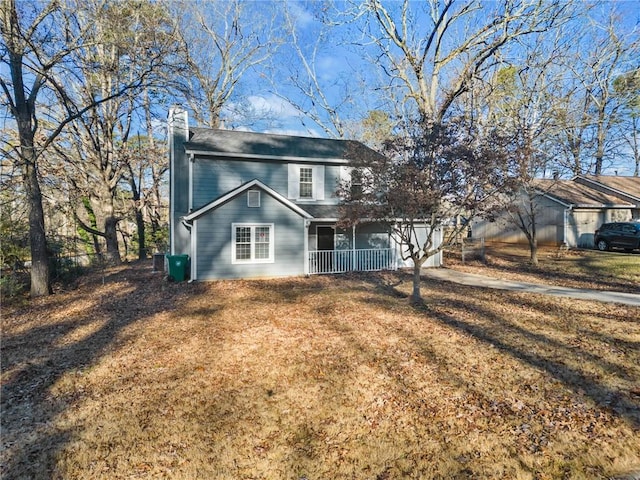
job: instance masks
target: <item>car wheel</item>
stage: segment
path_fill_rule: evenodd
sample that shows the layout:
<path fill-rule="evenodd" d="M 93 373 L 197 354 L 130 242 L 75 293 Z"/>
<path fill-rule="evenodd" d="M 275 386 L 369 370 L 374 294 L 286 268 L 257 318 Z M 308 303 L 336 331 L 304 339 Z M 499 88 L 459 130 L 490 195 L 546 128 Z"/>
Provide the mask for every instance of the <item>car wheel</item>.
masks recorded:
<path fill-rule="evenodd" d="M 604 240 L 599 240 L 596 245 L 597 249 L 601 251 L 607 251 L 609 247 L 607 242 Z"/>

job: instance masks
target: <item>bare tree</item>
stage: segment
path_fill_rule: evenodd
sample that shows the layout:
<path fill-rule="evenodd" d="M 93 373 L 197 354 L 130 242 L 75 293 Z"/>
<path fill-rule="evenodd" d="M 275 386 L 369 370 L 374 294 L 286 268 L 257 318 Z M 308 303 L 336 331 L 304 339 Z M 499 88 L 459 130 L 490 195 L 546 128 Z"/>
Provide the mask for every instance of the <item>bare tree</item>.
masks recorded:
<path fill-rule="evenodd" d="M 470 129 L 467 125 L 450 123 L 435 130 L 430 124 L 425 127 L 413 127 L 413 136 L 397 138 L 388 143 L 383 155 L 362 155 L 355 151 L 353 167 L 358 174 L 341 183 L 338 193 L 343 201 L 343 223 L 352 225 L 364 219 L 385 223 L 406 250 L 403 259 L 413 262 L 413 288 L 411 299 L 412 303 L 421 303 L 421 268 L 429 258 L 451 245 L 466 226 L 460 221 L 448 232 L 441 243 L 436 242 L 436 235 L 442 226 L 459 217 L 480 215 L 493 210 L 492 198 L 510 181 L 507 157 L 501 153 L 499 136 L 490 135 L 481 139 L 478 131 L 469 136 Z"/>
<path fill-rule="evenodd" d="M 570 9 L 570 3 L 547 2 L 542 0 L 519 2 L 496 3 L 492 11 L 484 4 L 473 0 L 459 3 L 452 0 L 426 2 L 422 11 L 408 0 L 387 7 L 378 0 L 370 0 L 364 5 L 369 21 L 368 26 L 369 40 L 378 47 L 377 61 L 391 79 L 386 90 L 401 89 L 404 96 L 403 101 L 413 104 L 419 120 L 436 126 L 444 121 L 450 109 L 459 97 L 473 88 L 473 83 L 492 67 L 496 54 L 518 41 L 523 42 L 528 35 L 548 31 L 564 19 Z"/>
<path fill-rule="evenodd" d="M 162 197 L 161 188 L 165 174 L 168 170 L 168 163 L 164 145 L 156 140 L 152 120 L 151 105 L 148 92 L 146 88 L 143 97 L 143 106 L 145 121 L 146 135 L 136 134 L 128 144 L 125 163 L 126 167 L 124 178 L 129 187 L 131 196 L 131 208 L 133 212 L 136 224 L 138 243 L 138 259 L 146 258 L 148 252 L 147 237 L 147 224 L 151 227 L 150 238 L 156 250 L 161 252 L 165 249 L 162 224 L 167 212 Z"/>
<path fill-rule="evenodd" d="M 2 0 L 2 36 L 5 47 L 2 53 L 2 61 L 9 66 L 11 79 L 2 79 L 0 84 L 6 96 L 9 109 L 16 120 L 19 134 L 19 144 L 16 153 L 23 166 L 23 175 L 27 199 L 29 206 L 29 236 L 32 266 L 31 296 L 38 296 L 49 294 L 49 271 L 42 198 L 38 176 L 37 165 L 39 153 L 35 141 L 38 124 L 36 114 L 36 99 L 46 79 L 44 75 L 61 59 L 57 56 L 48 60 L 40 61 L 33 66 L 28 63 L 33 46 L 39 39 L 40 27 L 56 9 L 55 1 L 45 5 L 29 26 L 21 24 L 15 0 Z M 25 84 L 33 77 L 31 86 Z"/>
<path fill-rule="evenodd" d="M 209 1 L 192 1 L 175 3 L 171 5 L 180 25 L 179 34 L 187 72 L 182 78 L 182 90 L 197 122 L 212 128 L 220 128 L 224 107 L 228 107 L 238 90 L 240 81 L 248 70 L 259 66 L 264 68 L 280 42 L 276 32 L 272 26 L 273 16 L 269 11 L 276 6 L 265 2 L 257 10 L 249 3 L 238 0 L 213 0 Z"/>
<path fill-rule="evenodd" d="M 407 105 L 406 130 L 411 134 L 399 142 L 410 155 L 404 157 L 392 151 L 390 161 L 364 166 L 366 174 L 358 176 L 373 182 L 370 188 L 373 197 L 350 198 L 348 185 L 340 190 L 348 209 L 348 216 L 355 219 L 359 215 L 380 220 L 400 219 L 396 226 L 396 233 L 408 247 L 408 256 L 414 265 L 413 301 L 420 301 L 420 270 L 425 260 L 450 244 L 464 226 L 458 223 L 439 247 L 435 245 L 432 235 L 448 220 L 462 215 L 469 218 L 494 210 L 496 196 L 512 184 L 514 170 L 508 161 L 514 158 L 506 154 L 505 141 L 499 132 L 484 129 L 468 114 L 456 114 L 456 105 L 478 90 L 478 81 L 491 70 L 501 52 L 517 41 L 523 46 L 528 36 L 548 31 L 563 20 L 570 10 L 570 4 L 538 1 L 499 3 L 492 12 L 479 2 L 428 1 L 423 11 L 407 0 L 386 7 L 379 0 L 370 0 L 363 7 L 368 21 L 365 31 L 371 44 L 377 48 L 376 62 L 386 73 L 389 79 L 387 90 L 389 98 L 396 98 L 401 91 L 400 103 Z M 426 239 L 418 243 L 417 224 L 426 228 Z"/>
<path fill-rule="evenodd" d="M 595 111 L 593 117 L 593 124 L 595 141 L 594 174 L 599 176 L 603 171 L 603 163 L 608 154 L 608 150 L 614 148 L 620 144 L 611 135 L 614 126 L 619 120 L 619 112 L 621 105 L 613 91 L 613 85 L 619 69 L 625 62 L 627 54 L 631 53 L 623 37 L 618 34 L 615 27 L 617 20 L 613 15 L 605 27 L 606 36 L 601 43 L 596 40 L 596 47 L 593 51 L 593 55 L 588 63 L 589 67 L 588 76 L 584 77 L 586 83 L 587 94 L 590 98 Z M 639 53 L 640 41 L 636 40 L 635 53 Z"/>
<path fill-rule="evenodd" d="M 551 40 L 534 42 L 534 46 L 521 61 L 520 65 L 502 66 L 491 79 L 489 91 L 484 95 L 486 118 L 478 120 L 497 129 L 506 144 L 512 170 L 511 190 L 503 192 L 504 204 L 500 207 L 506 212 L 511 224 L 518 228 L 525 236 L 529 244 L 531 264 L 538 265 L 537 220 L 540 208 L 540 200 L 544 194 L 538 179 L 550 171 L 554 177 L 560 177 L 562 166 L 557 160 L 555 141 L 557 137 L 557 117 L 558 113 L 556 91 L 560 89 L 564 78 L 558 75 L 558 61 L 566 46 L 564 37 L 557 37 L 555 45 Z"/>
<path fill-rule="evenodd" d="M 615 8 L 608 9 L 603 21 L 596 20 L 597 11 L 588 8 L 568 35 L 574 40 L 566 48 L 567 53 L 562 63 L 566 71 L 563 85 L 558 85 L 558 102 L 560 107 L 557 118 L 561 144 L 570 155 L 573 173 L 580 174 L 591 172 L 597 175 L 603 174 L 608 166 L 616 167 L 625 156 L 623 136 L 620 132 L 620 125 L 628 120 L 625 99 L 616 92 L 615 83 L 621 74 L 637 68 L 636 58 L 640 52 L 640 39 L 637 28 L 630 31 L 623 29 L 620 14 Z"/>
<path fill-rule="evenodd" d="M 41 296 L 50 294 L 49 273 L 49 261 L 41 187 L 39 181 L 38 164 L 42 154 L 67 124 L 78 116 L 82 110 L 70 111 L 51 132 L 40 129 L 40 120 L 47 107 L 41 108 L 38 101 L 46 87 L 51 85 L 52 74 L 78 45 L 83 43 L 86 32 L 80 31 L 66 37 L 55 33 L 65 31 L 64 25 L 68 19 L 61 14 L 58 2 L 20 2 L 19 7 L 14 0 L 2 0 L 0 6 L 2 43 L 1 60 L 9 69 L 9 78 L 0 77 L 0 86 L 5 96 L 5 106 L 17 123 L 18 141 L 14 148 L 7 148 L 14 160 L 21 168 L 29 212 L 29 238 L 31 258 L 31 297 Z"/>
<path fill-rule="evenodd" d="M 624 139 L 630 151 L 634 167 L 633 176 L 640 176 L 640 68 L 619 76 L 614 81 L 614 91 L 621 104 L 621 119 L 619 127 L 617 130 L 619 135 Z"/>
<path fill-rule="evenodd" d="M 310 130 L 318 126 L 327 137 L 344 138 L 349 132 L 350 122 L 347 118 L 347 113 L 358 103 L 366 104 L 366 95 L 357 94 L 358 82 L 355 68 L 350 64 L 346 69 L 327 68 L 326 63 L 332 59 L 335 63 L 336 49 L 340 47 L 341 57 L 351 54 L 345 47 L 346 41 L 339 38 L 343 32 L 340 18 L 344 15 L 335 5 L 329 2 L 312 4 L 312 11 L 303 11 L 294 3 L 284 3 L 284 27 L 289 40 L 280 53 L 288 60 L 284 62 L 286 77 L 277 76 L 273 81 L 274 90 L 279 97 L 294 107 L 300 114 L 303 125 Z M 342 58 L 344 62 L 348 64 L 348 58 Z M 312 123 L 306 124 L 309 119 Z"/>
<path fill-rule="evenodd" d="M 75 155 L 68 155 L 69 165 L 74 168 L 73 182 L 79 195 L 91 202 L 91 209 L 99 220 L 99 228 L 89 225 L 78 215 L 78 222 L 87 232 L 104 238 L 106 245 L 106 262 L 120 263 L 118 225 L 123 215 L 121 183 L 129 168 L 130 152 L 129 145 L 135 111 L 140 107 L 140 95 L 145 88 L 162 78 L 160 73 L 175 44 L 174 32 L 167 12 L 161 5 L 132 1 L 105 4 L 100 0 L 91 0 L 77 6 L 77 17 L 79 26 L 91 22 L 94 38 L 93 44 L 73 52 L 74 75 L 65 77 L 71 87 L 59 93 L 61 103 L 86 103 L 93 98 L 108 98 L 114 90 L 122 93 L 89 109 L 74 121 L 69 133 L 73 140 L 69 143 L 75 147 Z"/>
<path fill-rule="evenodd" d="M 14 157 L 22 169 L 29 210 L 29 223 L 31 258 L 31 295 L 35 297 L 50 294 L 47 241 L 38 166 L 43 153 L 69 124 L 85 114 L 143 84 L 154 68 L 129 76 L 126 82 L 110 85 L 101 91 L 95 90 L 83 97 L 73 90 L 73 85 L 78 85 L 79 66 L 75 62 L 79 57 L 78 52 L 83 49 L 99 49 L 106 44 L 104 38 L 96 39 L 95 21 L 82 21 L 78 14 L 84 4 L 53 1 L 47 2 L 3 0 L 0 5 L 2 42 L 1 61 L 8 67 L 9 77 L 0 77 L 0 85 L 6 99 L 4 103 L 16 123 L 19 134 L 18 144 L 13 149 Z M 155 66 L 161 55 L 154 46 L 141 52 L 149 65 Z M 96 8 L 98 14 L 108 9 Z M 108 8 L 108 1 L 102 5 Z M 50 122 L 42 122 L 48 117 Z"/>

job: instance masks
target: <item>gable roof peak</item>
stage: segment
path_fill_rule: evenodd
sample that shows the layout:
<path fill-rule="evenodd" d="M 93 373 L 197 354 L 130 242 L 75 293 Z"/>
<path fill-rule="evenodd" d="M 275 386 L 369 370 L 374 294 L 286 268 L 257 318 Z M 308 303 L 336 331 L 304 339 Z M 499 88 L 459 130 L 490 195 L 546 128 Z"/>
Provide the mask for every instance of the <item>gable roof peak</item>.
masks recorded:
<path fill-rule="evenodd" d="M 259 188 L 304 218 L 310 219 L 313 216 L 307 212 L 302 208 L 281 195 L 277 192 L 257 179 L 253 179 L 231 190 L 225 194 L 182 217 L 182 221 L 189 223 L 212 210 L 216 209 L 227 202 L 237 197 L 244 192 L 252 188 Z"/>

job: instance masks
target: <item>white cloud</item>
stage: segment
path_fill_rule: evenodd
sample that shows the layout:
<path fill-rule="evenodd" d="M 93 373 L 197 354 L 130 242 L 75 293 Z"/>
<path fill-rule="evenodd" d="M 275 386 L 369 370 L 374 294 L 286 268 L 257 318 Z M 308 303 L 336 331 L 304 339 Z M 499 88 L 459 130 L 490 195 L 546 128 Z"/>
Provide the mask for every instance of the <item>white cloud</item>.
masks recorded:
<path fill-rule="evenodd" d="M 298 2 L 290 2 L 287 6 L 288 10 L 295 22 L 297 29 L 303 29 L 315 20 L 312 14 L 307 10 Z"/>
<path fill-rule="evenodd" d="M 316 130 L 311 129 L 307 128 L 274 128 L 272 129 L 265 129 L 263 133 L 269 133 L 273 134 L 294 136 L 311 137 L 317 138 L 322 136 L 322 134 Z"/>
<path fill-rule="evenodd" d="M 251 96 L 247 97 L 247 101 L 256 114 L 266 117 L 276 115 L 281 118 L 297 118 L 301 116 L 301 113 L 287 101 L 273 94 L 270 94 L 265 96 Z"/>

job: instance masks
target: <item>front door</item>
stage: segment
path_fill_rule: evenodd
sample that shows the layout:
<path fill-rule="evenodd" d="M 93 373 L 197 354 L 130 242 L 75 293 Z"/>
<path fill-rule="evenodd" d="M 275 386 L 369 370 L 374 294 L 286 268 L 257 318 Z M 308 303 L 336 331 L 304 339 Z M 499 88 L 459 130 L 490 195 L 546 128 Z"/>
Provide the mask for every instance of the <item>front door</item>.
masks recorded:
<path fill-rule="evenodd" d="M 318 271 L 324 273 L 329 273 L 333 271 L 334 261 L 335 233 L 333 227 L 319 226 L 317 228 L 317 240 L 318 260 Z"/>
<path fill-rule="evenodd" d="M 334 250 L 335 246 L 335 240 L 334 229 L 331 227 L 317 226 L 317 250 Z"/>

